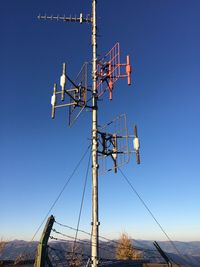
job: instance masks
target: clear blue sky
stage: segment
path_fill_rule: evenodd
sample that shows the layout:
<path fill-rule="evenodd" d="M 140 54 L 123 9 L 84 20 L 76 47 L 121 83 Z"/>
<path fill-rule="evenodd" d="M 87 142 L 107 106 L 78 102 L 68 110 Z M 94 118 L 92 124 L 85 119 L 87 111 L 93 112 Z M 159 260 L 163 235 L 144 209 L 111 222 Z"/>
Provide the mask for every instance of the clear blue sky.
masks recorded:
<path fill-rule="evenodd" d="M 200 127 L 199 123 L 200 107 L 200 0 L 135 0 L 113 1 L 99 0 L 97 5 L 98 21 L 98 53 L 102 56 L 119 40 L 123 59 L 130 53 L 132 64 L 132 87 L 127 87 L 125 80 L 116 84 L 112 103 L 108 102 L 106 94 L 99 104 L 99 122 L 106 123 L 121 113 L 127 113 L 130 135 L 133 123 L 137 123 L 141 142 L 141 165 L 137 166 L 133 157 L 128 165 L 122 169 L 172 240 L 200 240 L 200 217 L 199 213 L 200 193 Z M 0 189 L 0 236 L 7 240 L 16 239 L 30 240 L 70 174 L 89 144 L 91 113 L 85 111 L 71 130 L 67 126 L 67 110 L 58 110 L 56 120 L 52 121 L 50 117 L 51 113 L 50 99 L 54 81 L 59 82 L 62 62 L 67 62 L 67 72 L 71 77 L 75 77 L 84 61 L 91 60 L 91 25 L 45 21 L 37 21 L 37 14 L 74 15 L 91 13 L 91 1 L 38 0 L 34 1 L 18 0 L 19 1 L 3 0 L 1 4 L 1 31 L 0 54 L 1 99 L 0 112 L 1 116 Z M 116 239 L 124 229 L 132 238 L 162 240 L 167 240 L 138 199 L 124 181 L 120 174 L 110 173 L 99 178 L 99 182 L 101 234 Z M 86 158 L 52 212 L 58 221 L 74 226 L 76 225 L 88 158 Z M 80 228 L 90 231 L 91 178 L 89 179 Z"/>

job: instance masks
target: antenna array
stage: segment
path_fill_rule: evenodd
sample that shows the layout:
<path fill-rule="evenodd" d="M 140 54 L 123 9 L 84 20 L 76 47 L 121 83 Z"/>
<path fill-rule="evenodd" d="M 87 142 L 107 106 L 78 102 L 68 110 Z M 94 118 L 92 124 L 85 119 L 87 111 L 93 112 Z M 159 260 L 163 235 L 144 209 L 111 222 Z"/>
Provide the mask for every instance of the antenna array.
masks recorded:
<path fill-rule="evenodd" d="M 121 63 L 120 58 L 120 44 L 116 43 L 113 47 L 103 58 L 98 61 L 97 68 L 97 72 L 98 80 L 97 84 L 98 96 L 102 96 L 106 91 L 109 91 L 109 99 L 112 100 L 112 99 L 114 84 L 119 78 L 127 78 L 127 81 L 128 85 L 131 85 L 131 72 L 130 57 L 128 54 L 126 58 L 126 63 Z"/>
<path fill-rule="evenodd" d="M 69 125 L 72 125 L 86 107 L 91 109 L 92 113 L 92 210 L 91 259 L 91 267 L 97 267 L 99 263 L 99 224 L 100 226 L 98 211 L 98 179 L 99 161 L 101 161 L 100 168 L 103 172 L 113 170 L 116 172 L 118 167 L 128 163 L 129 159 L 130 153 L 135 152 L 138 165 L 140 163 L 139 150 L 139 140 L 137 134 L 137 127 L 134 128 L 134 135 L 130 136 L 127 129 L 125 115 L 121 115 L 105 126 L 98 128 L 97 125 L 98 100 L 107 90 L 109 93 L 109 99 L 112 100 L 113 96 L 113 91 L 114 85 L 119 78 L 126 78 L 129 86 L 131 83 L 131 74 L 130 57 L 126 56 L 126 63 L 121 63 L 120 58 L 120 47 L 118 42 L 102 59 L 97 60 L 97 35 L 96 31 L 97 27 L 96 18 L 96 4 L 97 0 L 92 0 L 92 17 L 88 16 L 84 17 L 81 12 L 79 17 L 75 16 L 55 16 L 39 15 L 37 19 L 44 20 L 52 20 L 70 22 L 88 23 L 92 24 L 92 90 L 88 88 L 88 81 L 87 74 L 88 64 L 84 63 L 75 80 L 73 80 L 66 74 L 66 64 L 63 62 L 62 73 L 60 79 L 60 84 L 61 90 L 58 91 L 56 82 L 54 83 L 53 94 L 51 99 L 52 111 L 52 118 L 54 118 L 56 109 L 63 107 L 69 107 Z M 129 139 L 133 139 L 134 146 L 133 150 L 129 148 Z M 111 167 L 106 167 L 108 158 L 111 163 Z M 87 97 L 88 93 L 92 94 L 90 98 Z M 88 105 L 89 100 L 91 100 L 91 105 Z"/>
<path fill-rule="evenodd" d="M 109 171 L 113 170 L 116 174 L 118 168 L 128 163 L 130 159 L 130 154 L 135 152 L 136 156 L 136 160 L 137 164 L 140 164 L 139 147 L 139 140 L 137 134 L 137 126 L 134 126 L 134 135 L 128 135 L 127 120 L 126 115 L 122 114 L 113 120 L 102 127 L 99 128 L 98 133 L 98 141 L 99 167 L 100 165 L 99 172 L 100 174 L 104 174 Z M 132 141 L 130 145 L 130 140 Z"/>
<path fill-rule="evenodd" d="M 87 68 L 88 64 L 87 62 L 83 64 L 83 65 L 74 82 L 66 73 L 66 65 L 67 64 L 63 63 L 62 74 L 60 78 L 60 84 L 61 90 L 57 92 L 57 85 L 58 84 L 54 83 L 53 94 L 51 99 L 52 111 L 52 118 L 55 118 L 55 110 L 58 108 L 65 107 L 69 107 L 69 126 L 71 126 L 79 116 L 84 109 L 87 105 L 87 90 L 88 92 L 87 86 L 88 88 L 87 81 Z M 70 87 L 71 88 L 66 89 L 67 85 L 66 86 L 68 80 Z"/>

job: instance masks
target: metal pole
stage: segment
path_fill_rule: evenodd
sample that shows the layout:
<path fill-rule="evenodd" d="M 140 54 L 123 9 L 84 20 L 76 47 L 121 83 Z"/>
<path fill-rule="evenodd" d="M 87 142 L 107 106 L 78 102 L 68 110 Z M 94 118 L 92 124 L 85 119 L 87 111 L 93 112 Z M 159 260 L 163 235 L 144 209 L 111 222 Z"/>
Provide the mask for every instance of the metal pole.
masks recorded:
<path fill-rule="evenodd" d="M 97 144 L 98 146 L 97 137 L 97 86 L 96 88 L 97 82 L 97 75 L 96 71 L 97 63 L 96 48 L 97 50 L 96 35 L 96 0 L 92 0 L 92 55 L 93 53 L 92 60 L 92 73 L 93 87 L 92 94 L 93 92 L 92 99 L 92 107 L 93 105 L 92 114 L 92 229 L 91 252 L 91 266 L 93 267 L 97 267 L 98 265 L 98 252 L 99 242 L 98 238 L 99 234 L 98 207 L 98 163 Z"/>
<path fill-rule="evenodd" d="M 38 243 L 37 251 L 35 259 L 34 267 L 44 267 L 48 265 L 47 263 L 49 260 L 49 267 L 51 264 L 48 257 L 48 247 L 47 245 L 48 241 L 53 225 L 55 221 L 55 219 L 53 215 L 51 215 L 48 219 L 47 221 L 41 237 L 40 240 L 39 245 Z"/>

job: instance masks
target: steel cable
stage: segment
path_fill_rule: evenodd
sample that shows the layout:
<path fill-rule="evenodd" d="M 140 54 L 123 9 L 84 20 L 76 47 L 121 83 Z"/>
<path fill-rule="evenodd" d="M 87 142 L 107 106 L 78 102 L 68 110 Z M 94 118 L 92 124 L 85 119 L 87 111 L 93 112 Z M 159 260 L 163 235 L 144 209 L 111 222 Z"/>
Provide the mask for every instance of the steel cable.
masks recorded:
<path fill-rule="evenodd" d="M 72 258 L 73 260 L 75 250 L 76 248 L 76 243 L 79 230 L 79 227 L 82 213 L 83 205 L 85 194 L 86 188 L 88 177 L 90 163 L 91 157 L 91 152 L 90 154 L 87 167 L 86 174 L 85 178 L 83 191 L 82 196 L 80 208 L 78 219 L 76 230 L 76 232 L 73 246 L 72 251 Z"/>
<path fill-rule="evenodd" d="M 82 162 L 86 155 L 87 155 L 88 151 L 91 147 L 91 145 L 89 145 L 83 155 L 78 162 L 75 167 L 73 171 L 69 177 L 67 179 L 61 190 L 51 206 L 46 215 L 36 230 L 31 240 L 29 241 L 32 242 L 39 231 L 49 215 L 52 210 L 60 198 L 62 194 L 66 188 L 72 178 Z M 22 255 L 26 255 L 26 252 L 28 248 L 28 246 L 27 246 L 22 253 Z"/>
<path fill-rule="evenodd" d="M 81 163 L 85 157 L 88 151 L 91 146 L 90 144 L 85 152 L 77 164 L 75 168 L 71 174 L 68 178 L 61 190 L 60 192 L 51 206 L 46 215 L 37 229 L 31 240 L 32 241 L 33 241 L 35 237 L 46 220 L 52 210 L 60 198 L 62 194 L 66 188 L 72 178 L 79 167 Z"/>
<path fill-rule="evenodd" d="M 158 226 L 164 234 L 171 244 L 177 253 L 181 258 L 185 260 L 184 257 L 177 248 L 174 243 L 164 229 L 158 221 L 150 209 L 142 198 L 133 186 L 132 184 L 127 177 L 122 171 L 120 168 L 118 168 L 120 172 L 124 178 L 125 180 L 131 188 L 132 190 L 137 196 L 143 205 L 149 213 Z"/>

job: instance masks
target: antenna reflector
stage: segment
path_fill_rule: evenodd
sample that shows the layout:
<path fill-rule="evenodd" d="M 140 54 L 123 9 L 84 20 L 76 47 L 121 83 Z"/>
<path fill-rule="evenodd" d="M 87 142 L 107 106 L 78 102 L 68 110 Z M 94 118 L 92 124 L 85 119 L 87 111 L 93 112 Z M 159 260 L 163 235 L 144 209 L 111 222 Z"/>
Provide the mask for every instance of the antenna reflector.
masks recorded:
<path fill-rule="evenodd" d="M 74 82 L 77 86 L 74 90 L 72 94 L 73 98 L 70 99 L 69 114 L 69 126 L 72 126 L 73 124 L 77 119 L 85 108 L 87 103 L 87 97 L 88 77 L 88 64 L 89 63 L 85 62 L 82 67 L 77 76 Z"/>
<path fill-rule="evenodd" d="M 128 138 L 128 132 L 126 122 L 126 115 L 122 114 L 105 125 L 101 127 L 100 126 L 98 130 L 99 144 L 98 150 L 99 160 L 99 174 L 104 174 L 108 171 L 112 170 L 116 173 L 118 168 L 128 163 L 129 161 L 130 156 L 130 152 Z"/>
<path fill-rule="evenodd" d="M 98 96 L 101 97 L 107 90 L 109 93 L 109 100 L 112 100 L 113 90 L 115 82 L 120 78 L 127 78 L 127 81 L 128 85 L 131 85 L 131 72 L 130 57 L 131 56 L 127 55 L 125 63 L 121 63 L 120 60 L 120 47 L 119 43 L 116 43 L 110 51 L 102 58 L 98 61 L 97 68 L 97 86 Z"/>

